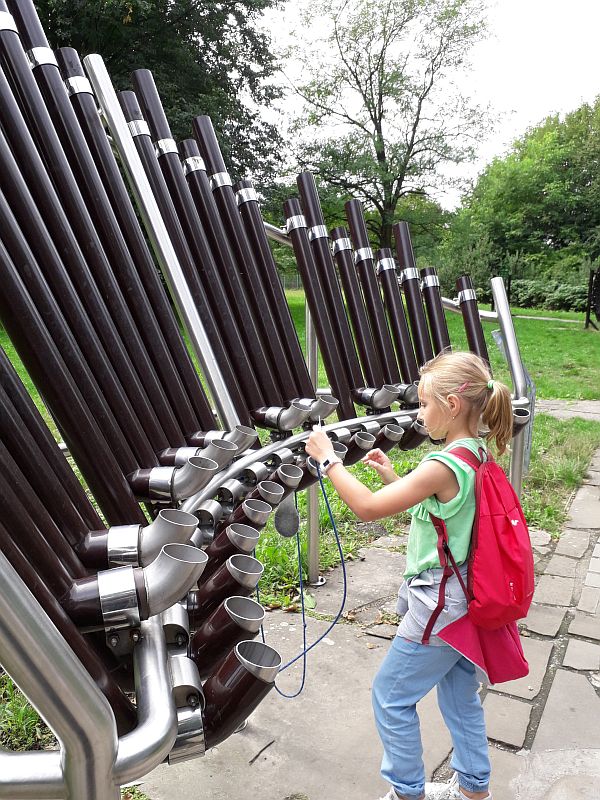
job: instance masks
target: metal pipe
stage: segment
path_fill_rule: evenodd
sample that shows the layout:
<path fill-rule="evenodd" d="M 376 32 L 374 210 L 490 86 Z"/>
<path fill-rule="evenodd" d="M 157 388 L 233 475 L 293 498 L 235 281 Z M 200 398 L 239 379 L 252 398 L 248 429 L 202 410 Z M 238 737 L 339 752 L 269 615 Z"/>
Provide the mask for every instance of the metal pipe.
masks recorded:
<path fill-rule="evenodd" d="M 425 304 L 435 354 L 450 350 L 451 346 L 448 329 L 442 303 L 439 279 L 435 267 L 426 267 L 420 271 L 422 282 L 422 292 Z"/>
<path fill-rule="evenodd" d="M 391 251 L 386 251 L 385 259 L 379 258 L 377 266 L 377 272 L 383 292 L 385 306 L 390 327 L 395 345 L 398 363 L 403 381 L 408 385 L 419 380 L 419 370 L 405 314 L 404 306 L 399 287 L 395 261 L 391 256 Z"/>
<path fill-rule="evenodd" d="M 319 499 L 318 488 L 316 484 L 312 484 L 306 491 L 307 513 L 307 567 L 308 581 L 311 586 L 316 586 L 324 584 L 326 579 L 320 575 L 320 535 L 319 512 Z M 318 357 L 319 353 L 316 332 L 308 302 L 305 302 L 305 330 L 307 367 L 313 385 L 318 386 Z M 290 496 L 288 501 L 290 505 L 290 513 L 292 501 L 295 509 L 295 499 Z M 296 516 L 293 521 L 298 521 Z"/>
<path fill-rule="evenodd" d="M 10 404 L 20 419 L 19 429 L 24 433 L 28 432 L 34 441 L 39 454 L 40 463 L 44 459 L 50 466 L 50 470 L 58 481 L 84 522 L 84 529 L 95 529 L 102 526 L 102 521 L 87 497 L 81 485 L 42 418 L 29 393 L 18 376 L 6 354 L 0 346 L 0 383 L 6 402 Z M 36 458 L 28 463 L 36 463 Z"/>
<path fill-rule="evenodd" d="M 313 175 L 307 171 L 299 173 L 296 180 L 308 228 L 309 239 L 317 268 L 315 276 L 320 282 L 339 345 L 340 352 L 344 357 L 344 364 L 348 381 L 351 388 L 357 388 L 365 385 L 363 374 L 346 314 L 343 298 L 336 276 L 330 248 L 329 236 L 325 224 Z"/>
<path fill-rule="evenodd" d="M 469 349 L 485 361 L 489 367 L 489 356 L 482 325 L 478 311 L 477 297 L 470 276 L 465 275 L 458 278 L 456 282 L 456 287 L 458 294 L 458 300 L 463 318 Z"/>
<path fill-rule="evenodd" d="M 197 141 L 211 177 L 214 197 L 237 262 L 238 269 L 246 288 L 245 297 L 253 309 L 255 318 L 264 343 L 263 347 L 270 359 L 271 371 L 277 382 L 282 399 L 289 402 L 297 396 L 296 384 L 287 360 L 279 329 L 273 314 L 260 274 L 256 258 L 246 235 L 238 209 L 230 178 L 227 172 L 210 118 L 206 116 L 200 116 L 193 119 L 194 135 Z"/>
<path fill-rule="evenodd" d="M 339 349 L 324 293 L 316 273 L 316 268 L 308 237 L 307 222 L 302 214 L 299 200 L 291 199 L 284 204 L 284 212 L 288 221 L 287 225 L 305 290 L 307 302 L 311 311 L 319 345 L 323 358 L 328 378 L 333 389 L 333 393 L 339 402 L 337 411 L 340 419 L 351 417 L 354 413 L 350 387 L 343 365 L 343 359 Z"/>
<path fill-rule="evenodd" d="M 53 343 L 41 320 L 40 313 L 20 282 L 15 269 L 3 245 L 0 240 L 0 263 L 3 269 L 3 279 L 0 283 L 0 316 L 28 371 L 35 383 L 44 387 L 45 400 L 57 418 L 61 420 L 62 433 L 109 522 L 119 524 L 125 514 L 129 521 L 146 520 L 135 500 L 95 418 L 91 414 L 61 356 L 57 353 Z M 27 319 L 27 326 L 16 326 L 17 319 Z M 86 437 L 79 436 L 82 430 L 86 431 Z"/>
<path fill-rule="evenodd" d="M 421 366 L 433 357 L 433 352 L 423 305 L 419 282 L 419 274 L 414 257 L 408 224 L 400 221 L 393 226 L 397 254 L 402 272 L 402 288 L 405 294 L 408 315 L 410 322 L 415 353 L 417 358 L 418 365 Z"/>
<path fill-rule="evenodd" d="M 143 569 L 148 602 L 149 616 L 153 616 L 167 609 L 186 595 L 191 588 L 196 585 L 206 565 L 208 558 L 205 552 L 193 546 L 184 544 L 168 544 L 163 546 L 157 558 Z"/>
<path fill-rule="evenodd" d="M 0 554 L 3 580 L 0 595 L 0 662 L 56 733 L 61 743 L 61 768 L 65 789 L 64 796 L 89 800 L 118 800 L 120 793 L 113 776 L 118 742 L 115 718 L 107 701 L 68 645 L 40 607 L 4 554 Z M 38 774 L 34 760 L 29 760 L 28 767 L 31 771 L 14 777 L 18 784 L 34 789 L 36 798 L 39 786 L 53 782 L 57 772 L 48 769 L 49 759 L 45 759 Z M 19 796 L 12 787 L 10 797 L 14 798 Z"/>
<path fill-rule="evenodd" d="M 269 297 L 274 316 L 279 328 L 286 351 L 288 362 L 295 378 L 297 391 L 300 397 L 311 398 L 315 397 L 315 386 L 311 383 L 306 364 L 275 261 L 268 241 L 257 195 L 250 180 L 239 180 L 234 187 L 236 199 L 249 241 L 258 261 L 265 289 Z"/>
<path fill-rule="evenodd" d="M 104 344 L 154 449 L 161 449 L 168 445 L 161 419 L 168 428 L 172 413 L 152 368 L 149 358 L 110 267 L 109 252 L 115 260 L 128 261 L 129 255 L 70 104 L 54 56 L 49 49 L 33 3 L 23 0 L 10 6 L 14 14 L 26 48 L 34 52 L 44 52 L 44 57 L 33 61 L 33 79 L 26 72 L 24 53 L 17 71 L 11 73 L 15 91 L 23 105 L 23 112 L 57 190 L 84 257 L 75 270 L 70 266 L 72 280 L 77 285 L 91 317 L 98 326 L 103 319 Z M 29 185 L 41 208 L 49 204 L 37 174 Z M 13 144 L 14 134 L 11 141 L 24 174 L 31 174 L 29 165 Z M 170 434 L 181 433 L 175 424 Z M 60 246 L 61 238 L 54 233 L 55 242 Z M 161 420 L 153 411 L 159 409 Z M 17 66 L 13 57 L 11 67 Z"/>
<path fill-rule="evenodd" d="M 260 387 L 268 404 L 281 404 L 284 400 L 276 384 L 271 365 L 266 356 L 259 331 L 259 327 L 250 304 L 244 301 L 246 291 L 239 273 L 234 254 L 222 222 L 211 188 L 204 161 L 201 156 L 198 144 L 195 139 L 187 139 L 180 143 L 179 148 L 185 179 L 195 208 L 203 225 L 217 267 L 215 278 L 210 279 L 212 283 L 222 282 L 225 293 L 231 300 L 231 309 L 236 318 L 238 328 L 244 339 L 246 350 L 253 369 L 258 377 Z"/>
<path fill-rule="evenodd" d="M 141 499 L 176 502 L 186 498 L 203 488 L 219 470 L 219 466 L 214 460 L 201 456 L 193 456 L 181 467 L 157 467 L 147 470 L 138 470 L 129 476 L 129 481 L 133 492 Z"/>
<path fill-rule="evenodd" d="M 387 383 L 399 383 L 401 378 L 387 321 L 375 273 L 373 253 L 371 248 L 361 203 L 357 200 L 351 200 L 344 205 L 349 225 L 351 238 L 354 248 L 354 257 L 355 265 L 362 287 L 364 300 L 371 327 L 373 338 L 380 357 Z"/>
<path fill-rule="evenodd" d="M 355 268 L 352 246 L 347 229 L 343 227 L 336 227 L 331 232 L 333 255 L 334 260 L 338 268 L 350 319 L 365 378 L 371 386 L 380 386 L 385 382 L 384 373 L 379 354 L 374 343 L 371 330 Z"/>
<path fill-rule="evenodd" d="M 496 308 L 506 352 L 506 356 L 513 384 L 513 392 L 515 399 L 528 396 L 528 387 L 519 346 L 514 327 L 504 283 L 502 277 L 494 277 L 491 281 L 492 293 L 494 300 L 494 307 Z M 510 474 L 510 481 L 517 495 L 521 496 L 522 491 L 525 450 L 525 426 L 514 436 L 511 447 Z M 533 408 L 530 408 L 530 425 L 533 420 Z"/>
<path fill-rule="evenodd" d="M 10 146 L 4 135 L 0 134 L 0 186 L 4 194 L 0 216 L 4 243 L 37 305 L 54 304 L 54 309 L 46 318 L 46 327 L 54 330 L 54 336 L 63 349 L 76 337 L 87 358 L 72 356 L 67 362 L 88 401 L 94 397 L 94 413 L 102 425 L 123 468 L 133 468 L 131 446 L 136 448 L 136 458 L 145 460 L 148 465 L 155 463 L 154 453 L 115 373 L 106 348 L 100 341 L 95 328 L 97 322 L 88 317 L 64 264 L 69 263 L 72 271 L 86 271 L 81 253 L 31 137 L 24 120 L 17 108 L 3 75 L 0 70 L 0 114 L 10 124 L 11 136 Z M 108 410 L 109 404 L 100 392 L 90 390 L 89 370 L 85 366 L 85 360 L 104 389 L 105 394 L 129 435 L 129 444 Z M 21 163 L 26 159 L 27 171 L 24 177 L 13 153 L 16 147 Z M 112 323 L 107 317 L 102 324 L 108 336 L 113 336 Z M 62 321 L 63 313 L 73 335 L 70 339 Z M 48 224 L 53 229 L 55 241 L 59 242 L 60 254 L 48 230 Z M 31 195 L 29 187 L 33 181 L 36 187 L 36 197 Z M 102 311 L 99 307 L 98 314 L 102 318 Z M 43 209 L 43 220 L 39 208 Z"/>
<path fill-rule="evenodd" d="M 57 58 L 74 111 L 135 265 L 136 270 L 126 270 L 122 263 L 115 272 L 132 313 L 181 427 L 186 435 L 212 423 L 212 413 L 201 383 L 195 370 L 142 231 L 100 118 L 92 90 L 76 51 L 71 48 L 62 48 L 56 51 Z"/>
<path fill-rule="evenodd" d="M 170 130 L 152 74 L 149 70 L 139 69 L 132 72 L 132 81 L 144 118 L 148 124 L 157 159 L 187 244 L 193 257 L 196 273 L 205 290 L 215 318 L 219 320 L 221 334 L 225 342 L 230 360 L 238 365 L 245 360 L 245 369 L 235 371 L 250 409 L 261 406 L 266 402 L 281 403 L 282 399 L 278 393 L 268 365 L 264 360 L 249 353 L 247 346 L 249 332 L 239 325 L 232 307 L 239 298 L 226 292 L 221 276 L 181 167 L 179 152 Z M 259 347 L 258 335 L 251 345 Z"/>
<path fill-rule="evenodd" d="M 103 61 L 99 55 L 89 55 L 84 60 L 84 65 L 102 112 L 107 121 L 114 142 L 117 148 L 131 188 L 162 271 L 190 337 L 192 346 L 207 381 L 213 402 L 225 427 L 233 427 L 241 421 L 228 389 L 200 314 L 185 279 L 182 267 L 171 240 L 134 143 Z"/>

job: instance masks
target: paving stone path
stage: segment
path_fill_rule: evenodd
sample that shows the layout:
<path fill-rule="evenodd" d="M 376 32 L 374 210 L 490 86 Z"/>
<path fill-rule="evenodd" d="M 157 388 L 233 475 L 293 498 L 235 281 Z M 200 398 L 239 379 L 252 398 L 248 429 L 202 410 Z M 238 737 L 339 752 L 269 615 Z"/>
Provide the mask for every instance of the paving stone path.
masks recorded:
<path fill-rule="evenodd" d="M 200 759 L 168 768 L 162 766 L 148 776 L 142 788 L 152 800 L 229 800 L 236 796 L 275 800 L 375 800 L 386 792 L 378 773 L 381 750 L 371 715 L 370 683 L 395 631 L 393 620 L 397 587 L 405 564 L 406 530 L 389 535 L 385 534 L 362 551 L 362 559 L 347 564 L 347 598 L 345 618 L 309 656 L 305 691 L 295 700 L 284 700 L 273 691 L 252 716 L 246 729 Z M 563 533 L 557 542 L 544 531 L 532 531 L 537 581 L 532 610 L 520 630 L 531 672 L 526 678 L 482 690 L 490 742 L 495 800 L 600 800 L 600 454 L 598 450 L 583 486 L 575 494 Z M 449 777 L 450 740 L 438 710 L 433 692 L 419 704 L 427 776 L 442 780 Z M 325 631 L 340 605 L 342 574 L 339 568 L 328 574 L 326 585 L 311 590 L 316 598 L 316 615 L 306 621 L 309 644 Z M 303 629 L 299 616 L 278 611 L 267 615 L 265 636 L 287 659 L 298 653 Z M 301 660 L 278 678 L 279 689 L 293 694 L 301 684 Z M 589 404 L 575 411 L 600 415 L 600 403 Z M 549 413 L 564 413 L 564 406 Z"/>

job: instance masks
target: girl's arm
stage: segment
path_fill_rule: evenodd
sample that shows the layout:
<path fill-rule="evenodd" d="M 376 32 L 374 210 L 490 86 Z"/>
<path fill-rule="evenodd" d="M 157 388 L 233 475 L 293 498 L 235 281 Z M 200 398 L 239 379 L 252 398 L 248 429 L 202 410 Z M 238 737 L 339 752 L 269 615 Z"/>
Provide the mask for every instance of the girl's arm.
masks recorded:
<path fill-rule="evenodd" d="M 458 491 L 458 484 L 451 470 L 438 461 L 432 460 L 421 464 L 406 476 L 395 481 L 375 492 L 372 491 L 346 470 L 342 464 L 336 463 L 330 467 L 327 474 L 338 495 L 362 521 L 371 521 L 390 516 L 405 510 L 427 498 L 437 494 L 454 496 Z M 309 438 L 306 448 L 308 454 L 321 461 L 332 452 L 330 441 L 322 431 L 314 431 Z"/>

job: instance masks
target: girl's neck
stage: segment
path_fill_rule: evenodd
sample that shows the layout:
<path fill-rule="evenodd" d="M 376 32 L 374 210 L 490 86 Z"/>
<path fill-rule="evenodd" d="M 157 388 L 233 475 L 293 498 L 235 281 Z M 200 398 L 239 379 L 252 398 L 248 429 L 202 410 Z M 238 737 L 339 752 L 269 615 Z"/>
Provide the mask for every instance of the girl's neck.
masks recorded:
<path fill-rule="evenodd" d="M 478 439 L 478 426 L 476 425 L 468 424 L 467 421 L 461 421 L 457 419 L 456 424 L 449 429 L 446 438 L 446 444 L 448 445 L 461 439 L 468 438 Z"/>

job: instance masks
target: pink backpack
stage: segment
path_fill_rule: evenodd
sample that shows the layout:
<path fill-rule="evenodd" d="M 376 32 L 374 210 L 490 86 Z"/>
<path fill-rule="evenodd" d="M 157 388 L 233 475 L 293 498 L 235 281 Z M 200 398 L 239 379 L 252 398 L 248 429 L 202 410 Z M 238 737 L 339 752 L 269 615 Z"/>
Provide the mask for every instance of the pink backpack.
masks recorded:
<path fill-rule="evenodd" d="M 480 449 L 481 460 L 467 448 L 460 447 L 449 451 L 476 471 L 475 495 L 476 507 L 468 565 L 467 581 L 465 585 L 450 549 L 445 522 L 430 513 L 430 517 L 438 535 L 438 552 L 444 572 L 440 586 L 437 605 L 424 631 L 422 642 L 427 644 L 434 625 L 445 604 L 445 585 L 451 575 L 455 573 L 468 600 L 468 614 L 474 624 L 491 631 L 526 616 L 533 598 L 534 586 L 533 555 L 527 526 L 520 503 L 504 472 L 491 456 Z"/>

